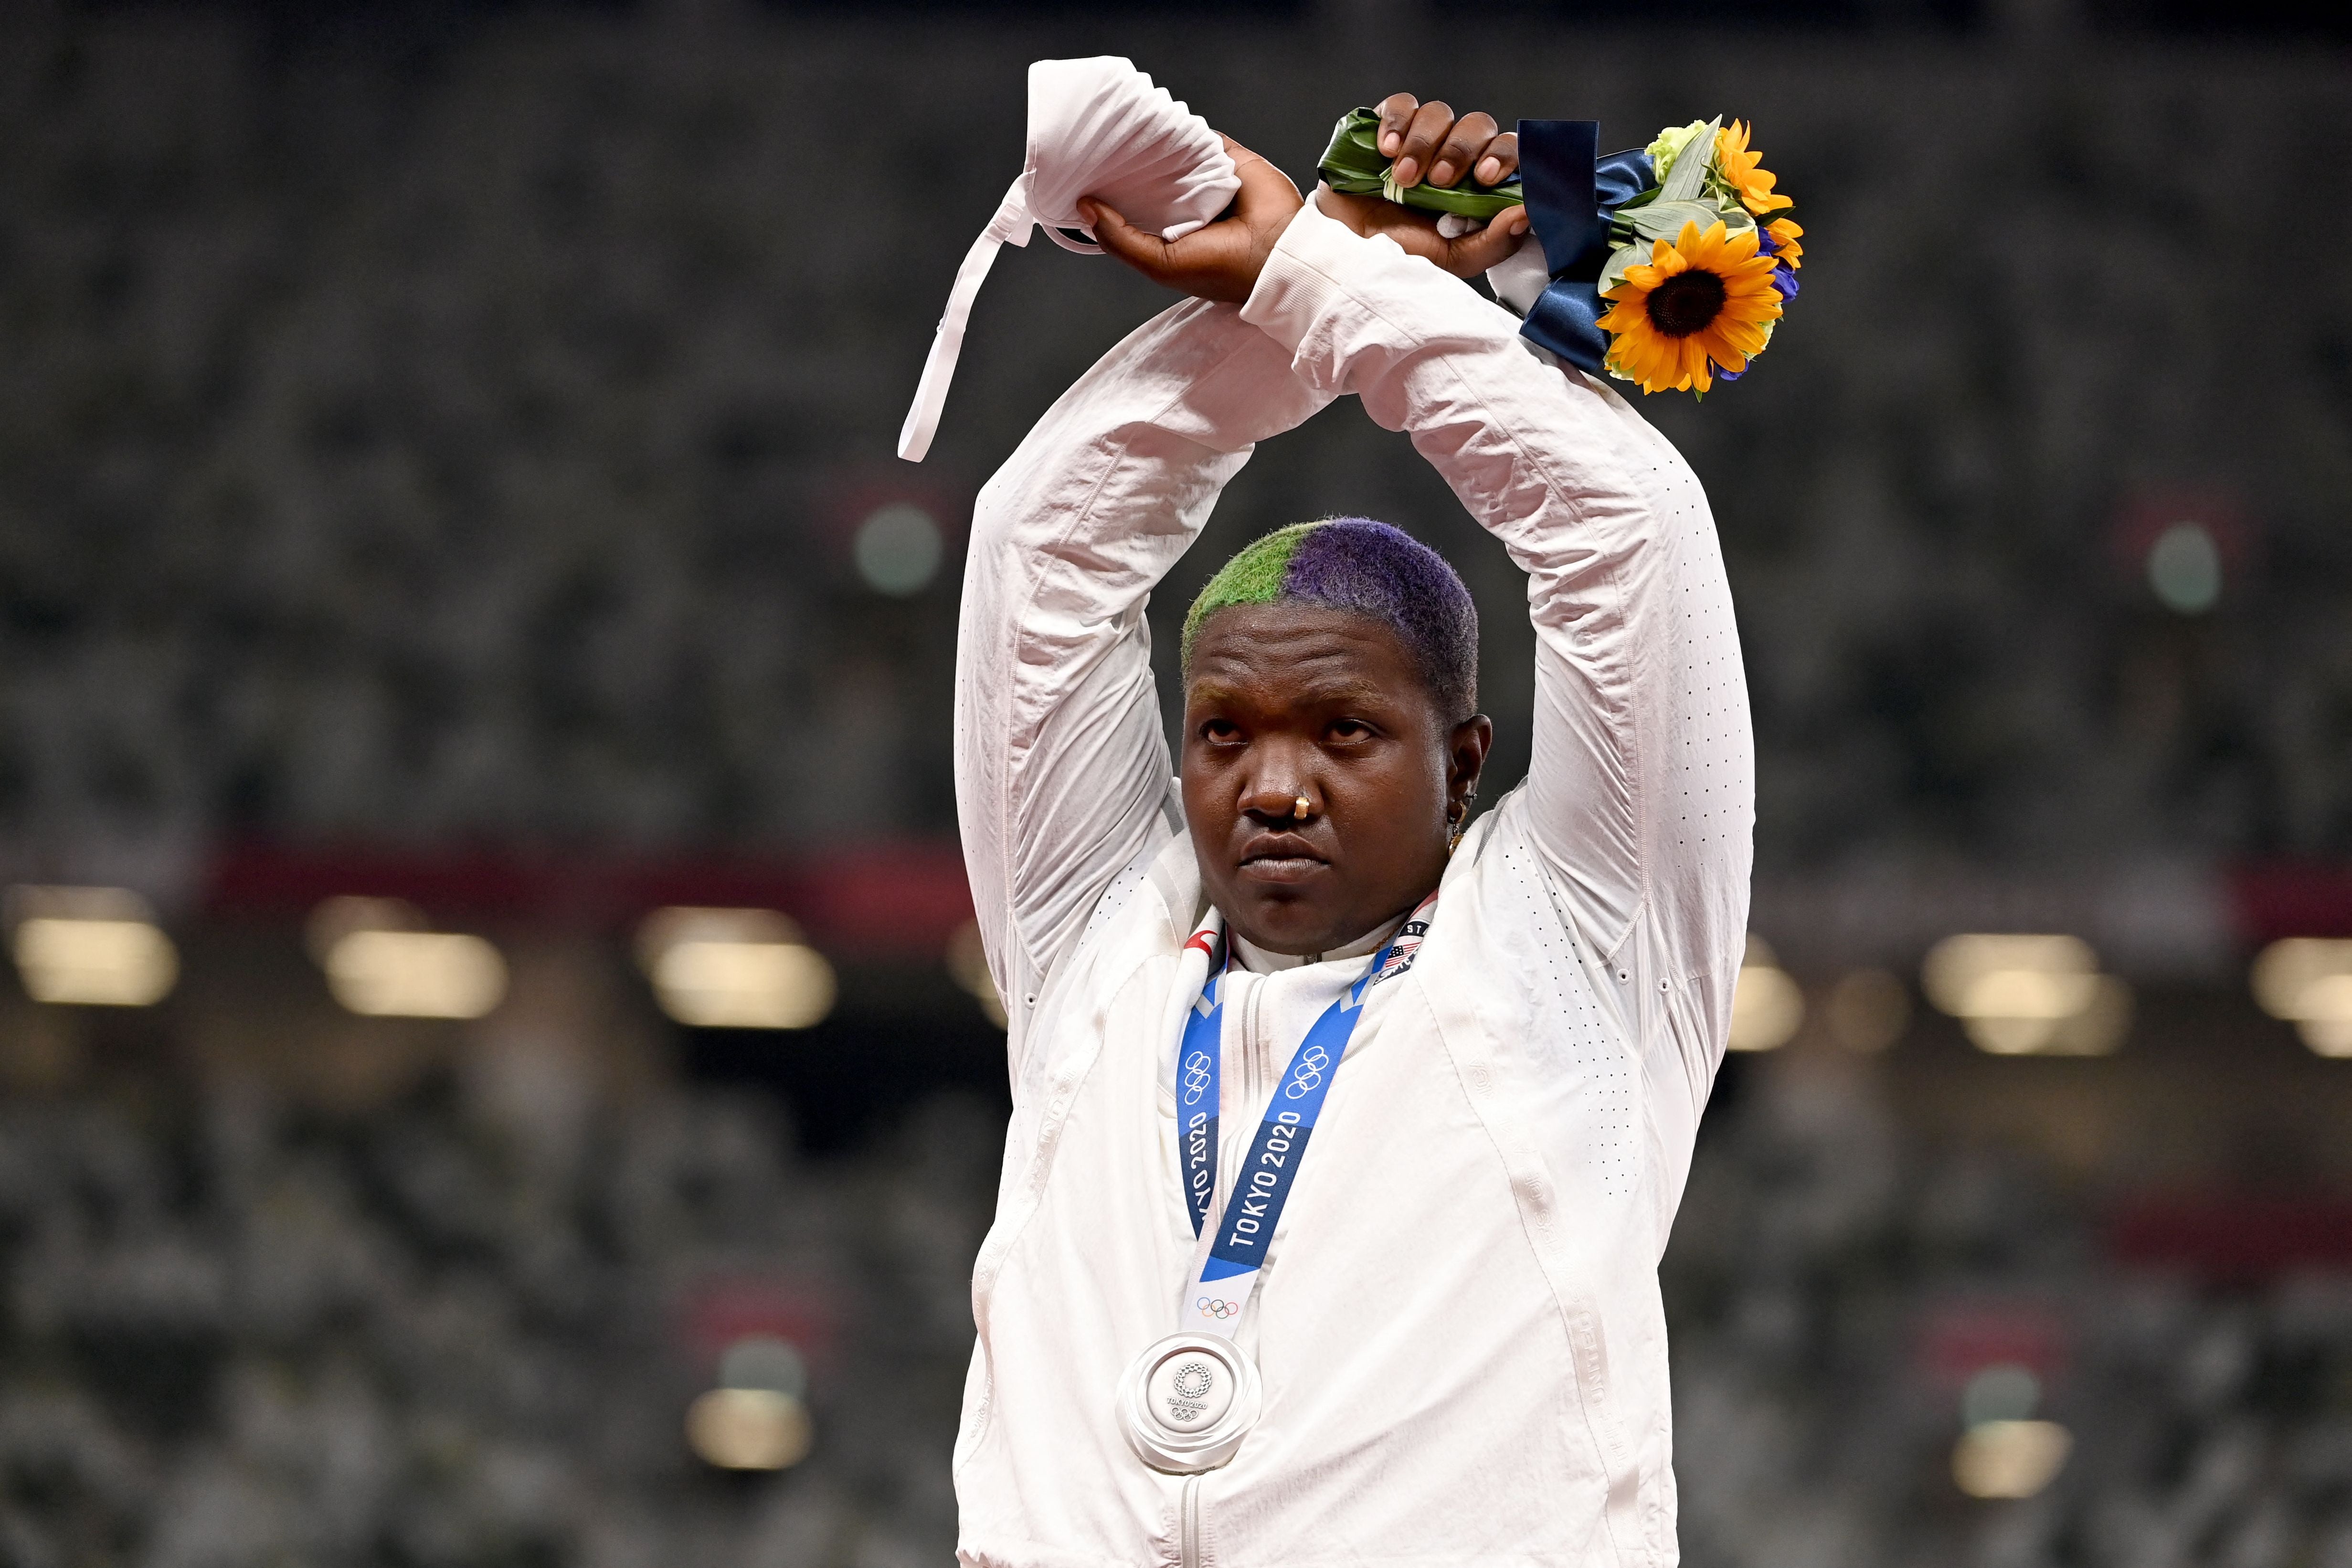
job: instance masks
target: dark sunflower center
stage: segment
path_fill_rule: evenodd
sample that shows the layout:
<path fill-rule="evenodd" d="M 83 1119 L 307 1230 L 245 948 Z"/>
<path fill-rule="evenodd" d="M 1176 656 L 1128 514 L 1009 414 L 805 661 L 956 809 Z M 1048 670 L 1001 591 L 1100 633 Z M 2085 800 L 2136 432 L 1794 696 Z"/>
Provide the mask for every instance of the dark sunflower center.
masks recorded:
<path fill-rule="evenodd" d="M 1648 294 L 1646 308 L 1651 323 L 1664 336 L 1681 338 L 1699 331 L 1711 323 L 1720 312 L 1727 297 L 1722 279 L 1714 272 L 1694 268 L 1667 279 Z"/>

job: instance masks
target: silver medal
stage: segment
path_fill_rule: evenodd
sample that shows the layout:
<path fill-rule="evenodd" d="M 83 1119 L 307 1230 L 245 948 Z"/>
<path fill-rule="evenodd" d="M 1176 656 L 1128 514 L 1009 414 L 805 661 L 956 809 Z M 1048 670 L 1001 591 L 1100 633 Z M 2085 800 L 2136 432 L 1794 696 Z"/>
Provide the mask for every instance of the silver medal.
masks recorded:
<path fill-rule="evenodd" d="M 1228 1340 L 1197 1333 L 1177 1333 L 1155 1342 L 1132 1363 L 1121 1380 L 1119 1412 L 1128 1444 L 1144 1463 L 1164 1472 L 1182 1474 L 1213 1469 L 1229 1461 L 1259 1415 L 1263 1398 L 1255 1366 Z"/>

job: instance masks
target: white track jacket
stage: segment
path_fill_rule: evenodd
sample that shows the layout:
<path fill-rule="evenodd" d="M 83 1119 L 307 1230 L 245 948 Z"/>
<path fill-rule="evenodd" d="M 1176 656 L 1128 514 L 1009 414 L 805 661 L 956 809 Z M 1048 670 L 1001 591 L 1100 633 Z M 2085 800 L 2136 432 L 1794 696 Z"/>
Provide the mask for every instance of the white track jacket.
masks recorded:
<path fill-rule="evenodd" d="M 1724 1040 L 1747 915 L 1753 803 L 1752 739 L 1731 602 L 1706 501 L 1691 469 L 1613 391 L 1525 347 L 1511 315 L 1389 241 L 1362 239 L 1307 205 L 1287 231 L 1246 306 L 1184 302 L 1129 335 L 1061 397 L 979 498 L 963 592 L 955 734 L 961 824 L 986 952 L 1007 1008 L 1013 1104 L 996 1215 L 974 1271 L 977 1340 L 954 1458 L 963 1563 L 1020 1568 L 1260 1568 L 1309 1564 L 1665 1564 L 1676 1560 L 1666 1342 L 1655 1274 Z M 1180 1182 L 1171 1083 L 1180 947 L 1206 911 L 1156 702 L 1144 604 L 1258 442 L 1351 393 L 1381 426 L 1403 431 L 1525 571 L 1539 648 L 1530 775 L 1475 823 L 1446 871 L 1433 927 L 1412 969 L 1370 992 L 1237 1337 L 1263 1373 L 1264 1415 L 1227 1467 L 1187 1479 L 1149 1470 L 1122 1441 L 1113 1399 L 1129 1360 L 1174 1328 L 1195 1245 Z M 1366 962 L 1357 956 L 1228 980 L 1219 1210 L 1277 1076 L 1310 1021 Z"/>

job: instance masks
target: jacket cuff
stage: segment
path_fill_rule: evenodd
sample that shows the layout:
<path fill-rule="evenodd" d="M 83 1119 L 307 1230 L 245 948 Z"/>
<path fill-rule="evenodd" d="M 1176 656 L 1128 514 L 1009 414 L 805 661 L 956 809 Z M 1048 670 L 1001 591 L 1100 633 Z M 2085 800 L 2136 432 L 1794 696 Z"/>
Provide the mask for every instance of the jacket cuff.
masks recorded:
<path fill-rule="evenodd" d="M 1343 224 L 1320 213 L 1311 195 L 1291 221 L 1265 264 L 1242 313 L 1243 320 L 1265 331 L 1295 357 L 1320 317 L 1349 293 L 1340 280 L 1364 263 L 1363 248 L 1370 244 Z"/>

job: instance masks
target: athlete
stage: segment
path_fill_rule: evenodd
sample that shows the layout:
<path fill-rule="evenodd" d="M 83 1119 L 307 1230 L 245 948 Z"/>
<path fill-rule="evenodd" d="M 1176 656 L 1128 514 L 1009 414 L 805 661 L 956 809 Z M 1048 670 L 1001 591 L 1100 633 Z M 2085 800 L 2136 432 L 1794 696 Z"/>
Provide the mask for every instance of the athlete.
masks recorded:
<path fill-rule="evenodd" d="M 974 1271 L 977 1340 L 955 1456 L 962 1561 L 971 1564 L 1664 1563 L 1676 1560 L 1666 1352 L 1656 1272 L 1724 1039 L 1747 914 L 1753 796 L 1748 710 L 1730 599 L 1706 500 L 1683 458 L 1610 387 L 1528 345 L 1513 316 L 1464 282 L 1521 243 L 1524 212 L 1453 240 L 1401 205 L 1297 191 L 1265 160 L 1233 145 L 1243 185 L 1229 216 L 1167 244 L 1097 203 L 1087 214 L 1107 250 L 1189 296 L 1116 346 L 1054 405 L 978 500 L 961 611 L 955 757 L 963 840 L 989 961 L 1007 1010 L 1013 1106 L 996 1217 Z M 1475 612 L 1444 561 L 1391 526 L 1359 518 L 1299 523 L 1248 546 L 1213 578 L 1185 618 L 1181 753 L 1171 783 L 1144 606 L 1255 444 L 1346 395 L 1412 443 L 1526 572 L 1538 647 L 1528 777 L 1471 821 L 1493 727 L 1477 710 Z M 1402 184 L 1502 178 L 1517 154 L 1491 119 L 1399 95 L 1382 105 L 1382 142 Z"/>

